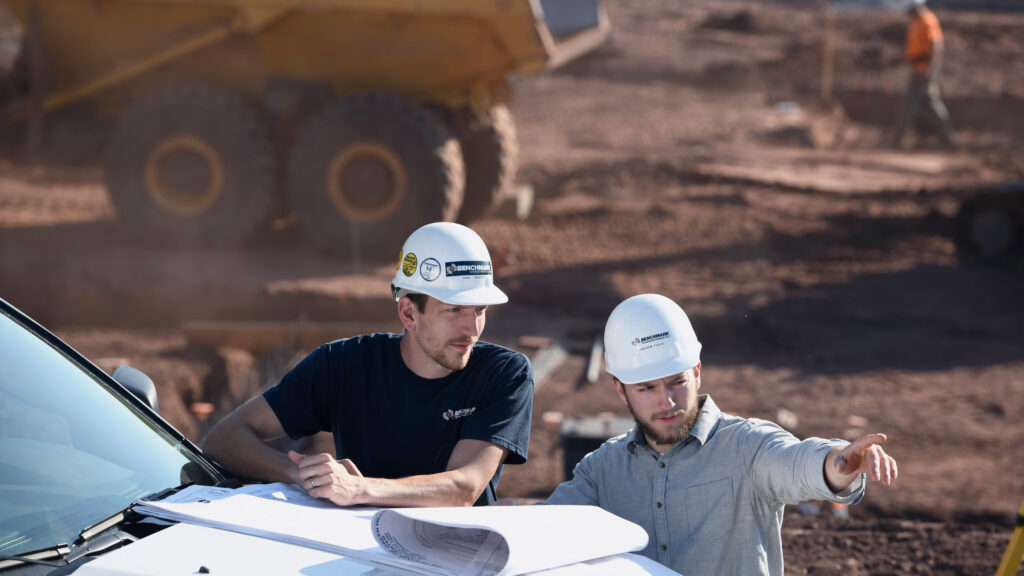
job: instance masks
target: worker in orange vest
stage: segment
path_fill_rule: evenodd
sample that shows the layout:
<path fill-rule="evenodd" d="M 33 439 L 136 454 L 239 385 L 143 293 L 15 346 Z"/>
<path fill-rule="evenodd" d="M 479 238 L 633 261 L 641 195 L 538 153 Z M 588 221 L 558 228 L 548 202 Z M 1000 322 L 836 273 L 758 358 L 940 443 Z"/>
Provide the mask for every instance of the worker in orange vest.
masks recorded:
<path fill-rule="evenodd" d="M 896 146 L 902 146 L 907 132 L 914 129 L 921 104 L 924 102 L 937 123 L 942 139 L 947 146 L 954 147 L 954 136 L 948 111 L 941 98 L 939 84 L 944 46 L 943 35 L 938 19 L 925 5 L 925 0 L 908 0 L 910 5 L 907 11 L 910 20 L 907 32 L 905 55 L 911 66 L 911 71 L 905 112 L 897 135 Z"/>

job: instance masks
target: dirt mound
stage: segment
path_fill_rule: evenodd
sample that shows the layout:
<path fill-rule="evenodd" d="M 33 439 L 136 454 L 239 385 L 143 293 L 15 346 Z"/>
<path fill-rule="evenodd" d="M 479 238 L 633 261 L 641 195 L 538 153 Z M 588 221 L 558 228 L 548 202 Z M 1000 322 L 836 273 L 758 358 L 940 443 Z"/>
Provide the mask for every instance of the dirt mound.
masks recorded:
<path fill-rule="evenodd" d="M 710 15 L 700 23 L 699 27 L 705 29 L 720 30 L 724 30 L 736 32 L 755 32 L 759 30 L 759 25 L 754 15 L 748 10 L 741 10 L 731 14 L 714 14 Z"/>

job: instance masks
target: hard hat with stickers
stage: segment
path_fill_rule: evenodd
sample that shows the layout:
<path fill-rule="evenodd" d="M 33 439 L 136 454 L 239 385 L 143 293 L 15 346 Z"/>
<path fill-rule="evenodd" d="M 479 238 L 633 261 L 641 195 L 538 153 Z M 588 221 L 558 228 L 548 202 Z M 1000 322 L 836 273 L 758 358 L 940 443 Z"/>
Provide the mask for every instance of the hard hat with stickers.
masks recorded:
<path fill-rule="evenodd" d="M 466 226 L 449 222 L 437 222 L 420 227 L 404 243 L 392 285 L 396 301 L 408 293 L 421 293 L 450 304 L 472 306 L 502 304 L 508 301 L 507 295 L 494 285 L 491 261 L 488 249 L 478 234 Z"/>

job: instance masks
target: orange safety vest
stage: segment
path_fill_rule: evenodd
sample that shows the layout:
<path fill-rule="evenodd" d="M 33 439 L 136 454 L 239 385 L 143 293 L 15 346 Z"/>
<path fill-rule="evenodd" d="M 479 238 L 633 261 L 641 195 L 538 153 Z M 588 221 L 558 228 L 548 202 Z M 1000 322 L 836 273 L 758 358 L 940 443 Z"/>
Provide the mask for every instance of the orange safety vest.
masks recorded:
<path fill-rule="evenodd" d="M 913 16 L 908 27 L 906 42 L 906 58 L 910 61 L 913 72 L 918 73 L 927 73 L 930 67 L 935 46 L 943 44 L 943 35 L 938 20 L 932 12 L 926 8 L 920 7 Z"/>

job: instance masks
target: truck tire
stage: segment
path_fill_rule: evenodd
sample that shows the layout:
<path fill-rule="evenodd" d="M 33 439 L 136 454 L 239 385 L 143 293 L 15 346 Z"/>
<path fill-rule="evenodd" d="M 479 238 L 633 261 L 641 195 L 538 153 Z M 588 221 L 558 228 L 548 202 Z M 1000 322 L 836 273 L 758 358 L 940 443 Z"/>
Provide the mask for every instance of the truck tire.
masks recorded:
<path fill-rule="evenodd" d="M 289 201 L 298 219 L 310 236 L 329 251 L 341 255 L 367 259 L 397 258 L 405 238 L 419 226 L 436 221 L 453 221 L 462 203 L 464 186 L 464 165 L 457 142 L 448 129 L 425 108 L 403 96 L 381 93 L 362 93 L 343 98 L 310 117 L 299 127 L 288 154 L 286 178 Z"/>
<path fill-rule="evenodd" d="M 458 222 L 466 224 L 483 217 L 497 207 L 514 184 L 515 173 L 518 166 L 518 143 L 514 120 L 506 105 L 500 104 L 493 107 L 486 116 L 463 122 L 458 134 L 466 171 L 465 197 L 458 218 Z"/>
<path fill-rule="evenodd" d="M 957 246 L 962 255 L 977 257 L 992 263 L 1002 263 L 1012 258 L 1021 249 L 1024 238 L 1024 183 L 1002 185 L 980 192 L 963 203 L 956 217 Z"/>
<path fill-rule="evenodd" d="M 277 192 L 277 162 L 274 143 L 268 124 L 260 111 L 233 92 L 206 85 L 177 85 L 158 90 L 132 105 L 118 120 L 106 149 L 105 178 L 110 196 L 126 226 L 144 240 L 165 245 L 197 247 L 237 246 L 269 218 Z"/>

